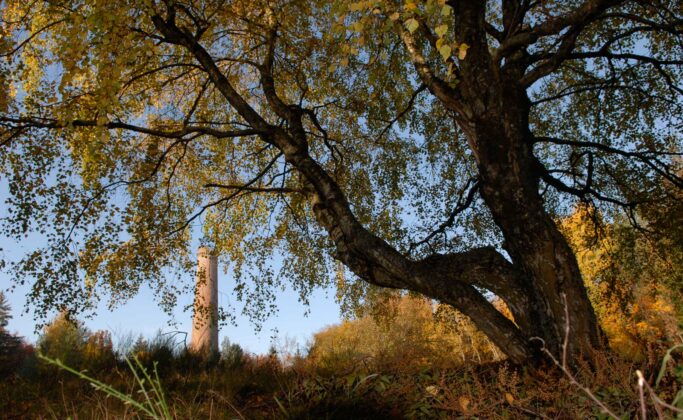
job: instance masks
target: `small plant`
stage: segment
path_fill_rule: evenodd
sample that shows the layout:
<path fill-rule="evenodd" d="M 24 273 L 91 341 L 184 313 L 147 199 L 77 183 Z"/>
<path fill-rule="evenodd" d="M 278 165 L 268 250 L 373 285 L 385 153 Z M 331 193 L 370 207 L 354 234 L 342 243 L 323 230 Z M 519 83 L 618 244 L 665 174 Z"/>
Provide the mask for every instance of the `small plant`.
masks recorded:
<path fill-rule="evenodd" d="M 600 408 L 600 418 L 619 420 L 623 417 L 619 416 L 598 397 L 593 392 L 590 388 L 582 384 L 571 372 L 567 362 L 567 347 L 570 330 L 568 308 L 566 299 L 566 295 L 562 292 L 561 297 L 564 305 L 565 313 L 565 338 L 562 347 L 561 361 L 557 359 L 547 348 L 544 341 L 541 338 L 535 337 L 533 339 L 540 341 L 542 345 L 541 349 L 569 380 L 571 384 L 579 389 L 592 401 Z M 676 413 L 678 419 L 683 418 L 683 410 L 678 406 L 683 396 L 683 390 L 679 390 L 672 403 L 668 404 L 659 397 L 656 392 L 648 383 L 640 370 L 636 370 L 637 384 L 638 388 L 640 419 L 645 420 L 648 418 L 647 409 L 646 396 L 649 395 L 658 418 L 664 418 L 663 409 L 668 409 Z M 660 370 L 656 380 L 655 387 L 657 386 L 665 374 L 668 362 L 671 360 L 673 352 L 678 349 L 683 348 L 683 345 L 676 345 L 668 350 L 663 358 Z"/>
<path fill-rule="evenodd" d="M 144 400 L 140 402 L 132 396 L 121 392 L 111 386 L 89 376 L 83 371 L 79 371 L 66 365 L 58 359 L 52 359 L 39 353 L 38 357 L 47 363 L 69 372 L 84 380 L 88 381 L 94 388 L 107 394 L 134 408 L 150 418 L 161 420 L 168 420 L 172 419 L 169 408 L 162 388 L 157 369 L 157 363 L 154 362 L 152 376 L 143 365 L 138 358 L 134 356 L 132 360 L 126 357 L 125 360 L 136 381 L 138 388 L 138 393 L 144 396 Z"/>

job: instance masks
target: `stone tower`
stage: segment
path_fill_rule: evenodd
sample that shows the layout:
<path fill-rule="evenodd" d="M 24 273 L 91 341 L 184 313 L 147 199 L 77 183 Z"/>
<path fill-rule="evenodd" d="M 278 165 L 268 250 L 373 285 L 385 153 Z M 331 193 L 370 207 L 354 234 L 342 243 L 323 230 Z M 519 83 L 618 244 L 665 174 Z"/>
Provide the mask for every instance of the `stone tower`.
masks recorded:
<path fill-rule="evenodd" d="M 198 260 L 198 264 L 196 278 L 196 284 L 192 336 L 190 349 L 197 353 L 214 354 L 218 353 L 218 322 L 217 257 L 211 254 L 211 250 L 206 247 L 200 247 L 197 254 Z"/>

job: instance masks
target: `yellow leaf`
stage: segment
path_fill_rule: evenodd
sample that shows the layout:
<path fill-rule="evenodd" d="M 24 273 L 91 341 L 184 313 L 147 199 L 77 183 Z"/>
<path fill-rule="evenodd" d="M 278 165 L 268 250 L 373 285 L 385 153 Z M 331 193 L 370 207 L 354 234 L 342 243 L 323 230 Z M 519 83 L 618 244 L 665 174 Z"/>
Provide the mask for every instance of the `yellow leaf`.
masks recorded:
<path fill-rule="evenodd" d="M 443 24 L 435 28 L 435 32 L 439 38 L 441 38 L 445 35 L 448 30 L 448 26 L 447 24 Z"/>
<path fill-rule="evenodd" d="M 467 52 L 467 51 L 470 47 L 469 45 L 465 43 L 461 43 L 459 47 L 458 57 L 460 60 L 464 60 L 466 56 Z"/>
<path fill-rule="evenodd" d="M 393 12 L 389 17 L 390 20 L 395 21 L 399 19 L 400 17 L 400 16 L 399 12 Z"/>
<path fill-rule="evenodd" d="M 408 19 L 405 23 L 405 25 L 409 32 L 412 33 L 418 28 L 419 24 L 416 19 L 412 18 L 410 19 Z"/>
<path fill-rule="evenodd" d="M 504 396 L 505 396 L 505 400 L 510 404 L 513 404 L 514 400 L 514 398 L 511 393 L 507 392 L 506 392 Z"/>
<path fill-rule="evenodd" d="M 458 399 L 458 403 L 460 407 L 461 411 L 468 415 L 469 412 L 469 407 L 470 401 L 468 397 L 464 396 L 460 396 Z"/>
<path fill-rule="evenodd" d="M 446 61 L 450 58 L 452 50 L 450 46 L 446 44 L 447 45 L 443 45 L 439 48 L 439 52 L 444 60 L 445 61 Z"/>
<path fill-rule="evenodd" d="M 349 11 L 358 11 L 363 9 L 365 5 L 364 2 L 356 2 L 349 5 Z"/>

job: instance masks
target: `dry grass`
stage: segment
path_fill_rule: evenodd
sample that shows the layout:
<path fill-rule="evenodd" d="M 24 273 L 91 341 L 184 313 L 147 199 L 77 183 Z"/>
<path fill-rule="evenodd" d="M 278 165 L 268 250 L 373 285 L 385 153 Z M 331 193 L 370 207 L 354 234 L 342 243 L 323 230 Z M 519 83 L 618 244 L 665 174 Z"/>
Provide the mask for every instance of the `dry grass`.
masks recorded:
<path fill-rule="evenodd" d="M 273 358 L 246 357 L 243 366 L 227 369 L 219 365 L 194 369 L 167 369 L 161 378 L 169 403 L 171 417 L 179 419 L 288 418 L 300 419 L 339 418 L 483 418 L 492 419 L 547 418 L 555 419 L 606 418 L 599 406 L 578 387 L 577 383 L 586 388 L 618 417 L 640 418 L 644 408 L 651 418 L 673 418 L 674 411 L 654 402 L 650 390 L 639 387 L 636 372 L 642 370 L 646 382 L 654 385 L 659 370 L 657 366 L 637 366 L 607 354 L 598 354 L 598 368 L 591 371 L 584 369 L 574 373 L 571 379 L 553 364 L 531 370 L 510 366 L 504 363 L 448 369 L 424 369 L 417 371 L 397 366 L 374 372 L 372 362 L 344 375 L 321 375 L 303 358 L 285 369 Z M 48 376 L 23 377 L 18 375 L 0 385 L 2 411 L 4 418 L 64 418 L 83 419 L 138 418 L 138 413 L 116 399 L 94 389 L 85 382 L 67 374 L 53 372 Z M 681 387 L 680 357 L 674 355 L 654 392 L 662 402 L 673 400 Z M 129 372 L 118 366 L 113 371 L 92 374 L 122 391 L 134 394 L 135 382 Z"/>

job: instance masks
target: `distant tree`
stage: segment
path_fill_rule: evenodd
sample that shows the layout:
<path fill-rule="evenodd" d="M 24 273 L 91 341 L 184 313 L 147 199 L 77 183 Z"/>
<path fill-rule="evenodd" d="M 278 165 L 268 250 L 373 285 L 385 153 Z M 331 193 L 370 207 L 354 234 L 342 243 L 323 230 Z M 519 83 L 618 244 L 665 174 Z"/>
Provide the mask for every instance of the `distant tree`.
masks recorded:
<path fill-rule="evenodd" d="M 430 300 L 421 297 L 407 296 L 398 297 L 394 296 L 384 300 L 378 308 L 359 318 L 344 321 L 340 324 L 327 327 L 315 334 L 308 358 L 315 367 L 325 372 L 332 373 L 371 366 L 378 368 L 420 369 L 428 366 L 453 367 L 475 362 L 480 363 L 500 360 L 502 354 L 490 340 L 465 316 L 448 305 L 434 305 Z"/>
<path fill-rule="evenodd" d="M 244 352 L 242 348 L 239 344 L 235 343 L 231 343 L 228 337 L 225 337 L 221 343 L 220 356 L 220 360 L 226 367 L 231 368 L 235 368 L 241 366 L 244 362 Z"/>
<path fill-rule="evenodd" d="M 3 292 L 0 292 L 0 374 L 5 375 L 15 371 L 18 366 L 18 362 L 21 357 L 18 353 L 22 347 L 22 338 L 10 333 L 6 329 L 9 319 L 11 319 L 11 308 Z"/>
<path fill-rule="evenodd" d="M 679 246 L 672 246 L 671 238 L 675 236 L 676 229 L 667 233 L 661 232 L 659 240 L 653 240 L 621 219 L 608 224 L 595 208 L 583 205 L 577 207 L 571 216 L 563 219 L 560 225 L 575 253 L 599 320 L 608 337 L 613 348 L 623 355 L 640 360 L 652 352 L 653 348 L 673 346 L 677 341 L 679 332 L 679 323 L 683 323 L 683 308 L 680 304 L 683 267 L 680 260 L 683 249 Z"/>
<path fill-rule="evenodd" d="M 83 349 L 83 366 L 90 371 L 100 370 L 114 366 L 117 362 L 117 358 L 113 348 L 113 344 L 110 331 L 99 330 L 92 333 L 88 336 Z"/>
<path fill-rule="evenodd" d="M 572 363 L 603 347 L 602 335 L 573 252 L 555 222 L 578 201 L 593 202 L 612 217 L 622 213 L 636 222 L 645 203 L 671 203 L 664 181 L 680 190 L 681 93 L 683 20 L 679 0 L 375 0 L 219 0 L 45 1 L 6 0 L 2 4 L 0 87 L 0 173 L 9 183 L 8 217 L 3 218 L 3 234 L 23 241 L 28 232 L 45 233 L 46 246 L 27 253 L 12 269 L 18 282 L 32 277 L 32 300 L 43 315 L 56 305 L 88 310 L 103 287 L 115 298 L 128 298 L 148 283 L 166 305 L 174 305 L 179 283 L 168 280 L 166 267 L 193 272 L 188 246 L 197 224 L 218 254 L 234 264 L 238 296 L 247 301 L 244 312 L 262 320 L 283 278 L 289 280 L 305 299 L 314 286 L 329 285 L 336 258 L 353 275 L 339 290 L 361 302 L 372 287 L 409 290 L 450 305 L 468 317 L 513 361 L 540 360 L 538 336 L 555 355 L 565 349 Z M 507 303 L 515 322 L 502 315 L 487 298 L 490 291 Z M 281 266 L 267 257 L 286 256 Z M 564 348 L 566 324 L 572 331 Z"/>
<path fill-rule="evenodd" d="M 7 326 L 9 321 L 12 317 L 11 312 L 11 308 L 3 292 L 0 291 L 0 331 L 4 330 Z"/>
<path fill-rule="evenodd" d="M 90 336 L 90 331 L 79 321 L 70 316 L 64 311 L 59 313 L 55 319 L 45 327 L 42 333 L 37 340 L 36 347 L 39 352 L 51 358 L 60 360 L 68 366 L 81 369 L 84 359 L 83 351 Z"/>
<path fill-rule="evenodd" d="M 172 335 L 164 335 L 160 329 L 150 340 L 140 335 L 132 347 L 130 353 L 126 356 L 137 358 L 146 368 L 153 369 L 154 363 L 158 363 L 160 371 L 164 371 L 171 368 L 176 354 L 176 344 Z"/>

